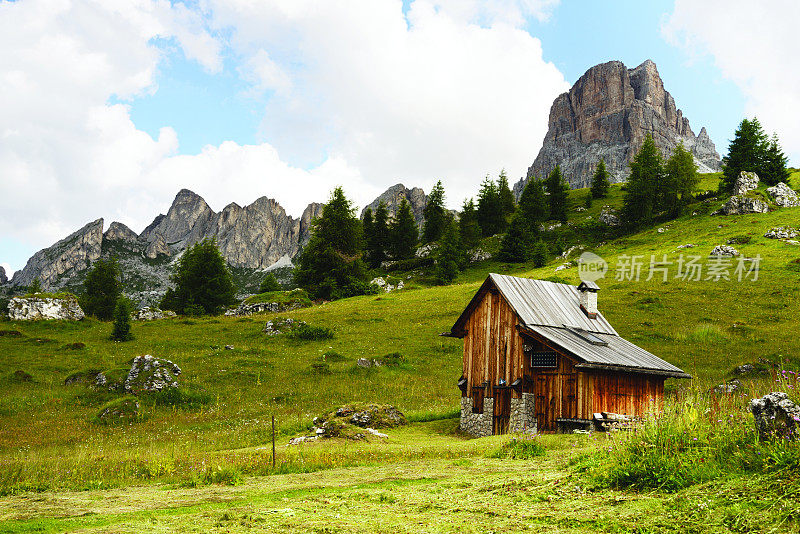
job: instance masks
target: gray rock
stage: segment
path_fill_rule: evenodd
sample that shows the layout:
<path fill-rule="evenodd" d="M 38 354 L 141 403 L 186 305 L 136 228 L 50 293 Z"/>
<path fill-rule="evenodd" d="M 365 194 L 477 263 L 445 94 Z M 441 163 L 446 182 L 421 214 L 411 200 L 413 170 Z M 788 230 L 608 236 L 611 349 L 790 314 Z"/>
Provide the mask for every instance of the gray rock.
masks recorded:
<path fill-rule="evenodd" d="M 402 280 L 397 282 L 397 284 L 395 285 L 389 283 L 381 277 L 377 277 L 370 281 L 370 285 L 374 285 L 381 290 L 388 293 L 395 290 L 399 290 L 404 288 L 404 283 Z"/>
<path fill-rule="evenodd" d="M 131 243 L 136 243 L 138 235 L 125 225 L 119 222 L 113 221 L 109 227 L 103 235 L 103 238 L 107 240 L 114 240 L 123 241 Z"/>
<path fill-rule="evenodd" d="M 749 191 L 757 189 L 759 182 L 759 177 L 755 172 L 741 171 L 734 184 L 733 195 L 744 195 Z"/>
<path fill-rule="evenodd" d="M 158 320 L 167 318 L 176 317 L 176 313 L 170 310 L 164 310 L 154 307 L 144 307 L 133 312 L 131 318 L 135 321 L 145 321 Z"/>
<path fill-rule="evenodd" d="M 0 268 L 0 285 L 2 285 L 8 282 L 8 279 L 5 270 L 1 265 Z"/>
<path fill-rule="evenodd" d="M 395 216 L 403 199 L 406 199 L 409 203 L 416 222 L 421 227 L 424 221 L 423 211 L 427 203 L 427 197 L 423 189 L 415 187 L 411 189 L 406 188 L 403 184 L 396 184 L 388 189 L 362 210 L 361 215 L 362 220 L 367 208 L 371 208 L 373 215 L 382 201 L 385 205 L 390 218 Z"/>
<path fill-rule="evenodd" d="M 668 157 L 680 141 L 692 153 L 701 173 L 720 170 L 720 158 L 704 127 L 696 137 L 671 95 L 665 89 L 655 64 L 648 60 L 635 68 L 629 69 L 617 60 L 592 67 L 566 92 L 557 97 L 551 106 L 547 133 L 542 147 L 524 179 L 515 184 L 514 193 L 518 199 L 531 177 L 545 178 L 557 164 L 572 188 L 588 187 L 597 164 L 603 159 L 613 182 L 627 181 L 630 171 L 629 165 L 649 132 L 664 157 Z"/>
<path fill-rule="evenodd" d="M 44 320 L 53 319 L 58 320 L 77 321 L 83 319 L 85 315 L 78 302 L 74 296 L 69 296 L 57 298 L 49 297 L 15 297 L 10 300 L 8 306 L 8 315 L 11 320 Z"/>
<path fill-rule="evenodd" d="M 710 256 L 719 256 L 734 257 L 739 255 L 739 251 L 733 247 L 726 245 L 716 245 L 709 255 Z"/>
<path fill-rule="evenodd" d="M 480 248 L 478 248 L 470 252 L 470 256 L 469 261 L 473 263 L 484 261 L 491 259 L 491 253 L 487 252 Z"/>
<path fill-rule="evenodd" d="M 146 392 L 156 392 L 178 387 L 177 376 L 181 374 L 181 368 L 170 360 L 154 358 L 151 354 L 135 357 L 124 383 L 124 391 L 135 394 Z"/>
<path fill-rule="evenodd" d="M 306 324 L 304 321 L 299 321 L 292 318 L 275 318 L 266 322 L 262 332 L 269 336 L 273 336 L 287 333 L 301 325 Z"/>
<path fill-rule="evenodd" d="M 800 206 L 800 201 L 796 192 L 783 182 L 780 182 L 772 187 L 767 188 L 766 192 L 773 200 L 775 204 L 781 207 L 796 207 Z"/>
<path fill-rule="evenodd" d="M 25 267 L 15 273 L 11 282 L 13 286 L 29 286 L 35 278 L 39 279 L 43 289 L 48 290 L 63 286 L 57 283 L 63 278 L 85 270 L 96 260 L 101 257 L 103 232 L 103 219 L 97 219 L 48 248 L 41 250 L 29 259 Z"/>
<path fill-rule="evenodd" d="M 711 392 L 717 394 L 731 394 L 735 393 L 741 389 L 741 383 L 739 379 L 734 379 L 724 383 L 716 386 L 712 388 Z"/>
<path fill-rule="evenodd" d="M 430 257 L 438 248 L 438 244 L 434 243 L 428 243 L 418 248 L 415 254 L 416 258 L 423 258 Z"/>
<path fill-rule="evenodd" d="M 106 424 L 112 424 L 135 421 L 139 416 L 140 404 L 135 398 L 126 398 L 116 402 L 112 403 L 107 407 L 101 409 L 97 416 L 99 421 Z"/>
<path fill-rule="evenodd" d="M 718 210 L 711 215 L 734 215 L 754 213 L 765 213 L 769 211 L 768 205 L 762 200 L 758 198 L 738 195 L 734 195 Z"/>
<path fill-rule="evenodd" d="M 693 248 L 697 246 L 696 244 L 688 243 L 686 244 L 680 245 L 676 248 L 678 249 L 682 249 Z"/>
<path fill-rule="evenodd" d="M 779 437 L 793 439 L 797 439 L 800 422 L 800 406 L 791 401 L 785 392 L 772 392 L 759 399 L 753 399 L 750 404 L 750 410 L 753 414 L 756 427 L 760 437 L 764 439 Z"/>
<path fill-rule="evenodd" d="M 603 206 L 599 217 L 599 221 L 609 226 L 621 226 L 621 221 L 616 211 L 609 206 Z"/>
<path fill-rule="evenodd" d="M 764 234 L 764 237 L 772 239 L 791 239 L 797 236 L 799 232 L 795 229 L 790 227 L 773 227 Z"/>
<path fill-rule="evenodd" d="M 159 233 L 151 233 L 151 240 L 147 243 L 144 254 L 147 258 L 154 259 L 158 258 L 160 256 L 170 256 L 171 252 L 163 235 Z"/>

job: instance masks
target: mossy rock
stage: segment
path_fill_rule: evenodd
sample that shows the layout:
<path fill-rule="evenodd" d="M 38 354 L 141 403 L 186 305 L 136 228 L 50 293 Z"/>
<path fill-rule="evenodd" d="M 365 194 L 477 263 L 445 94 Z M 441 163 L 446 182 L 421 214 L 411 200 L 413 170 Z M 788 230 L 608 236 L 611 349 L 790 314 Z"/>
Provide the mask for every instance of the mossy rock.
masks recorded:
<path fill-rule="evenodd" d="M 30 383 L 34 382 L 33 376 L 24 371 L 20 370 L 15 370 L 11 375 L 10 381 L 13 383 Z"/>
<path fill-rule="evenodd" d="M 95 385 L 98 376 L 103 371 L 99 369 L 87 369 L 70 374 L 64 381 L 64 385 Z"/>
<path fill-rule="evenodd" d="M 125 424 L 134 422 L 140 419 L 139 411 L 140 407 L 138 400 L 134 397 L 130 396 L 126 396 L 121 398 L 110 401 L 101 407 L 95 419 L 96 423 L 108 425 Z"/>
<path fill-rule="evenodd" d="M 119 392 L 125 392 L 125 385 L 129 372 L 129 368 L 116 368 L 109 370 L 103 371 L 97 374 L 94 385 L 97 387 L 107 389 L 110 391 Z"/>
<path fill-rule="evenodd" d="M 402 412 L 392 405 L 384 405 L 364 403 L 353 403 L 339 408 L 324 415 L 321 419 L 328 422 L 336 420 L 343 421 L 349 424 L 364 428 L 392 428 L 407 424 L 407 420 Z"/>

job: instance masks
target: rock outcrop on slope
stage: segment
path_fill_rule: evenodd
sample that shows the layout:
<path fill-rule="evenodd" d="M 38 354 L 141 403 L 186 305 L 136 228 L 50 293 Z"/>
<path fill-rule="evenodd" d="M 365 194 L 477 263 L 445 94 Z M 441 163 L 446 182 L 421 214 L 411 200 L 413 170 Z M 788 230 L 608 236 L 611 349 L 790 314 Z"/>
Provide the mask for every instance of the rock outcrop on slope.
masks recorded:
<path fill-rule="evenodd" d="M 385 205 L 390 218 L 396 214 L 403 199 L 406 199 L 409 203 L 416 222 L 421 226 L 424 220 L 423 211 L 427 203 L 427 197 L 423 189 L 416 187 L 409 189 L 402 184 L 396 184 L 388 189 L 362 210 L 361 215 L 362 220 L 367 207 L 374 213 L 382 201 Z"/>
<path fill-rule="evenodd" d="M 59 297 L 44 296 L 38 293 L 37 296 L 12 298 L 8 305 L 8 314 L 10 319 L 15 321 L 46 320 L 50 319 L 76 321 L 83 319 L 85 315 L 76 298 L 71 295 Z"/>
<path fill-rule="evenodd" d="M 614 182 L 625 181 L 630 173 L 629 165 L 649 132 L 665 157 L 669 156 L 680 141 L 692 153 L 701 173 L 720 170 L 720 157 L 704 127 L 696 136 L 670 94 L 665 89 L 655 64 L 649 60 L 630 70 L 620 61 L 613 61 L 592 67 L 566 92 L 556 98 L 551 107 L 548 128 L 544 143 L 526 177 L 513 186 L 517 199 L 532 175 L 540 179 L 547 176 L 556 165 L 560 165 L 565 178 L 573 188 L 586 187 L 591 183 L 591 177 L 599 161 L 603 159 Z"/>
<path fill-rule="evenodd" d="M 312 221 L 321 214 L 322 204 L 310 203 L 299 218 L 293 218 L 274 200 L 263 197 L 244 207 L 232 203 L 216 214 L 203 198 L 184 188 L 177 195 L 166 215 L 159 215 L 138 235 L 122 223 L 113 222 L 103 234 L 103 219 L 98 219 L 50 247 L 37 252 L 22 270 L 16 273 L 11 282 L 16 287 L 29 285 L 38 277 L 44 290 L 78 289 L 93 262 L 100 258 L 117 257 L 123 274 L 127 294 L 144 305 L 155 304 L 170 282 L 171 265 L 187 247 L 205 238 L 215 238 L 223 255 L 230 266 L 240 269 L 239 274 L 257 286 L 263 276 L 258 273 L 280 262 L 291 267 L 291 259 L 297 255 L 310 237 Z"/>
<path fill-rule="evenodd" d="M 25 267 L 14 274 L 11 283 L 15 286 L 29 286 L 37 277 L 43 289 L 51 289 L 55 287 L 60 279 L 84 270 L 93 262 L 101 256 L 103 236 L 103 219 L 101 218 L 86 225 L 82 228 L 48 248 L 41 250 L 29 259 Z"/>
<path fill-rule="evenodd" d="M 5 270 L 1 265 L 0 268 L 0 285 L 2 285 L 8 282 L 8 279 Z"/>

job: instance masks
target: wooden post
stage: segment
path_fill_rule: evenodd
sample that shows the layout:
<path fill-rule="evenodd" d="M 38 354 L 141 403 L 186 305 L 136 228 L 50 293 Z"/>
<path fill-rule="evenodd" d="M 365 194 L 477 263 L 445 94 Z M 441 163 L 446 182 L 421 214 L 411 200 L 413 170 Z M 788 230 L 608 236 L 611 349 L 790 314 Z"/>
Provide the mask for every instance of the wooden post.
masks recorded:
<path fill-rule="evenodd" d="M 273 470 L 275 469 L 276 465 L 276 460 L 275 453 L 276 455 L 275 438 L 275 418 L 273 413 L 272 418 L 272 462 Z"/>

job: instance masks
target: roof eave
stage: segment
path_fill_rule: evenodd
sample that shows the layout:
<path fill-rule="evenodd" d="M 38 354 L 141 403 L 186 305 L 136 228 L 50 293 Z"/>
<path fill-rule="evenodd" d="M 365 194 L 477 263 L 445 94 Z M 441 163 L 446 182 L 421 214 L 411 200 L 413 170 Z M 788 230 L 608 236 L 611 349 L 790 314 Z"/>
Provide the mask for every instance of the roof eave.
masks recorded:
<path fill-rule="evenodd" d="M 636 367 L 607 364 L 585 363 L 580 363 L 575 365 L 576 368 L 585 369 L 589 369 L 606 370 L 626 372 L 642 374 L 649 374 L 669 377 L 674 378 L 678 378 L 693 379 L 692 375 L 679 370 L 680 371 L 674 371 L 659 369 L 652 369 Z"/>

